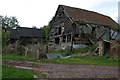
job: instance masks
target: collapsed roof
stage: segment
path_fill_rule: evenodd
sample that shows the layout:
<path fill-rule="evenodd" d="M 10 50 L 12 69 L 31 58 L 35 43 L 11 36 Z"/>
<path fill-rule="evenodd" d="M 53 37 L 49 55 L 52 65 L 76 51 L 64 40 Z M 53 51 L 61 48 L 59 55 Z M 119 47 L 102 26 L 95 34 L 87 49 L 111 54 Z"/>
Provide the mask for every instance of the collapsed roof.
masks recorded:
<path fill-rule="evenodd" d="M 74 21 L 81 21 L 86 23 L 90 23 L 102 25 L 108 26 L 114 29 L 118 29 L 118 25 L 113 19 L 108 16 L 106 16 L 102 14 L 96 12 L 90 11 L 83 9 L 71 7 L 63 5 L 59 5 L 59 7 L 63 7 L 64 10 L 67 15 Z"/>

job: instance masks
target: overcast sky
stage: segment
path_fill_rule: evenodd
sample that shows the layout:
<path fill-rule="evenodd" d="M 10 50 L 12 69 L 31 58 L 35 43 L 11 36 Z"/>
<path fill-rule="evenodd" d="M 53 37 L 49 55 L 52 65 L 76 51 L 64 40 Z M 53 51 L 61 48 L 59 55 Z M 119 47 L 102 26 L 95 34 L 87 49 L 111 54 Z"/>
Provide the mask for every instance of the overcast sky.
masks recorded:
<path fill-rule="evenodd" d="M 7 15 L 8 17 L 12 16 L 16 16 L 18 20 L 21 27 L 28 27 L 37 26 L 38 28 L 48 24 L 48 23 L 51 19 L 54 16 L 59 4 L 65 5 L 69 6 L 74 7 L 85 9 L 93 11 L 109 16 L 114 20 L 117 22 L 118 14 L 118 1 L 120 0 L 0 0 L 0 15 L 4 16 Z"/>

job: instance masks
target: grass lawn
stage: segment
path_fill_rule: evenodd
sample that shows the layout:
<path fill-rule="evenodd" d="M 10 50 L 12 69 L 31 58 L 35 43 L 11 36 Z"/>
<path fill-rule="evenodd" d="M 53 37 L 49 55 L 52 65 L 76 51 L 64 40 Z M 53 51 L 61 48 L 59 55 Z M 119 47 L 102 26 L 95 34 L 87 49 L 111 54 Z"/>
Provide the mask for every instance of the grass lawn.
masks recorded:
<path fill-rule="evenodd" d="M 118 59 L 116 58 L 109 58 L 107 59 L 106 57 L 94 56 L 85 56 L 83 57 L 74 57 L 63 59 L 57 59 L 59 58 L 53 59 L 41 59 L 38 61 L 43 62 L 56 63 L 61 63 L 74 64 L 82 64 L 91 65 L 95 65 L 108 66 L 118 66 Z"/>
<path fill-rule="evenodd" d="M 7 59 L 16 60 L 20 60 L 33 61 L 37 61 L 37 59 L 35 58 L 22 56 L 11 54 L 7 55 L 3 55 L 2 58 L 3 59 Z"/>
<path fill-rule="evenodd" d="M 75 64 L 81 64 L 94 65 L 109 66 L 118 66 L 118 62 L 120 59 L 116 58 L 113 58 L 109 57 L 111 58 L 96 56 L 89 55 L 87 56 L 79 57 L 75 56 L 70 58 L 62 59 L 58 58 L 54 59 L 42 59 L 38 60 L 34 58 L 24 57 L 25 56 L 11 55 L 5 55 L 1 58 L 5 59 L 20 60 L 35 61 L 43 62 L 52 63 L 60 63 Z"/>
<path fill-rule="evenodd" d="M 2 78 L 33 78 L 33 77 L 35 73 L 31 71 L 23 69 L 16 68 L 14 67 L 10 67 L 3 65 L 2 68 Z"/>

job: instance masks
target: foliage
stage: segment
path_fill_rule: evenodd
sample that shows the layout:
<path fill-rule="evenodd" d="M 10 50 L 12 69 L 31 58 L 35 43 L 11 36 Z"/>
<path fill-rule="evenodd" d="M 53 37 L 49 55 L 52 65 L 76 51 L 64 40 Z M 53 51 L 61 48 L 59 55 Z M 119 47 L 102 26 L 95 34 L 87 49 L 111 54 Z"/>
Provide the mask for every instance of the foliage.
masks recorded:
<path fill-rule="evenodd" d="M 0 66 L 0 78 L 2 78 L 2 65 L 1 63 Z M 2 63 L 2 61 L 0 62 Z M 1 57 L 0 56 L 0 58 L 1 58 Z"/>
<path fill-rule="evenodd" d="M 37 61 L 37 59 L 35 58 L 22 56 L 13 54 L 6 54 L 8 55 L 3 55 L 2 58 L 5 59 L 20 60 L 33 61 Z"/>
<path fill-rule="evenodd" d="M 73 50 L 73 53 L 76 54 L 81 54 L 89 52 L 93 52 L 96 48 L 96 46 L 89 46 L 85 48 L 81 48 Z"/>
<path fill-rule="evenodd" d="M 0 49 L 2 45 L 2 30 L 0 30 Z"/>
<path fill-rule="evenodd" d="M 2 16 L 1 15 L 2 21 L 2 27 L 5 28 L 9 28 L 7 27 L 13 28 L 20 27 L 18 23 L 19 23 L 16 17 L 10 17 L 4 16 L 6 17 Z"/>
<path fill-rule="evenodd" d="M 62 55 L 66 56 L 70 55 L 74 52 L 71 51 L 71 46 L 67 46 L 65 49 L 65 53 Z"/>
<path fill-rule="evenodd" d="M 38 28 L 36 26 L 32 26 L 32 28 Z"/>
<path fill-rule="evenodd" d="M 38 44 L 40 43 L 34 45 L 32 44 L 26 46 L 26 51 L 24 52 L 25 54 L 25 56 L 32 57 L 34 57 L 38 59 L 41 58 L 46 58 L 46 46 L 42 44 Z"/>
<path fill-rule="evenodd" d="M 61 49 L 59 49 L 52 52 L 53 53 L 63 53 L 64 55 L 65 50 Z"/>
<path fill-rule="evenodd" d="M 75 64 L 80 64 L 95 65 L 110 66 L 117 66 L 119 61 L 120 61 L 120 59 L 116 58 L 108 57 L 110 58 L 108 58 L 104 56 L 97 56 L 87 55 L 85 56 L 78 56 L 80 57 L 76 56 L 78 57 L 74 56 L 70 57 L 71 58 L 62 59 L 58 58 L 52 59 L 40 59 L 39 58 L 39 62 L 43 62 L 56 63 L 60 63 Z M 1 58 L 5 59 L 20 60 L 34 61 L 38 61 L 37 59 L 28 57 L 21 56 L 15 55 L 3 55 L 3 57 Z"/>
<path fill-rule="evenodd" d="M 89 53 L 94 51 L 96 48 L 96 46 L 91 46 L 84 48 L 75 49 L 72 51 L 71 52 L 71 48 L 72 47 L 68 46 L 64 49 L 66 50 L 61 49 L 53 51 L 52 53 L 60 53 L 64 56 L 72 55 L 77 54 L 84 54 L 88 52 L 89 52 Z"/>
<path fill-rule="evenodd" d="M 120 58 L 113 58 L 111 57 L 106 60 L 113 62 L 114 61 L 115 62 L 119 62 L 120 60 Z"/>
<path fill-rule="evenodd" d="M 45 33 L 46 39 L 45 40 L 47 44 L 49 41 L 49 35 L 50 27 L 52 26 L 52 22 L 54 18 L 54 17 L 49 21 L 48 25 L 44 25 L 44 26 L 40 28 L 43 29 Z"/>
<path fill-rule="evenodd" d="M 67 56 L 72 54 L 74 53 L 70 50 L 71 49 L 67 47 L 65 50 L 61 49 L 55 50 L 51 52 L 54 53 L 59 53 L 63 55 L 63 56 Z"/>
<path fill-rule="evenodd" d="M 19 23 L 16 17 L 9 17 L 5 16 L 4 18 L 4 16 L 0 16 L 1 22 L 2 25 L 0 25 L 2 28 L 2 46 L 4 47 L 7 43 L 8 39 L 9 40 L 8 36 L 9 34 L 6 30 L 6 28 L 12 28 L 21 27 L 17 24 Z"/>
<path fill-rule="evenodd" d="M 2 53 L 6 55 L 7 54 L 11 54 L 24 55 L 26 50 L 25 51 L 25 46 L 21 45 L 17 43 L 10 45 L 6 45 L 1 49 L 3 49 Z"/>
<path fill-rule="evenodd" d="M 39 58 L 46 58 L 46 54 L 47 50 L 46 52 L 46 46 L 41 44 L 40 47 L 40 54 Z"/>
<path fill-rule="evenodd" d="M 16 68 L 14 67 L 10 67 L 3 65 L 2 68 L 2 78 L 30 78 L 34 78 L 34 72 L 28 70 Z M 31 79 L 31 80 L 32 80 L 33 79 Z"/>
<path fill-rule="evenodd" d="M 17 48 L 18 55 L 24 55 L 25 51 L 25 46 L 22 45 L 18 45 Z"/>
<path fill-rule="evenodd" d="M 49 32 L 50 26 L 48 25 L 46 26 L 42 26 L 44 27 L 40 28 L 44 30 L 46 39 L 45 38 L 46 43 L 48 43 L 49 37 Z"/>
<path fill-rule="evenodd" d="M 2 32 L 2 46 L 4 47 L 7 43 L 7 41 L 9 40 L 9 36 L 8 38 L 9 33 L 4 31 L 3 29 Z"/>

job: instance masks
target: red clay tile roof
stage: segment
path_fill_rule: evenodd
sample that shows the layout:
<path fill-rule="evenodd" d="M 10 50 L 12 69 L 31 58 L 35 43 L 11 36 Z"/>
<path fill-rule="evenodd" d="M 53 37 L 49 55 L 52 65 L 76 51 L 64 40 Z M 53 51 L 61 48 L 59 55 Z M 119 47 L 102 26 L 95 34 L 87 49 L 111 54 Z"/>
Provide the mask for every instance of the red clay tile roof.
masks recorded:
<path fill-rule="evenodd" d="M 114 28 L 117 27 L 118 27 L 118 25 L 113 19 L 108 16 L 106 16 L 102 14 L 95 12 L 82 9 L 71 7 L 63 5 L 61 5 L 64 9 L 68 16 L 72 18 L 72 20 L 77 21 L 83 21 L 84 22 L 97 24 L 109 26 Z"/>

